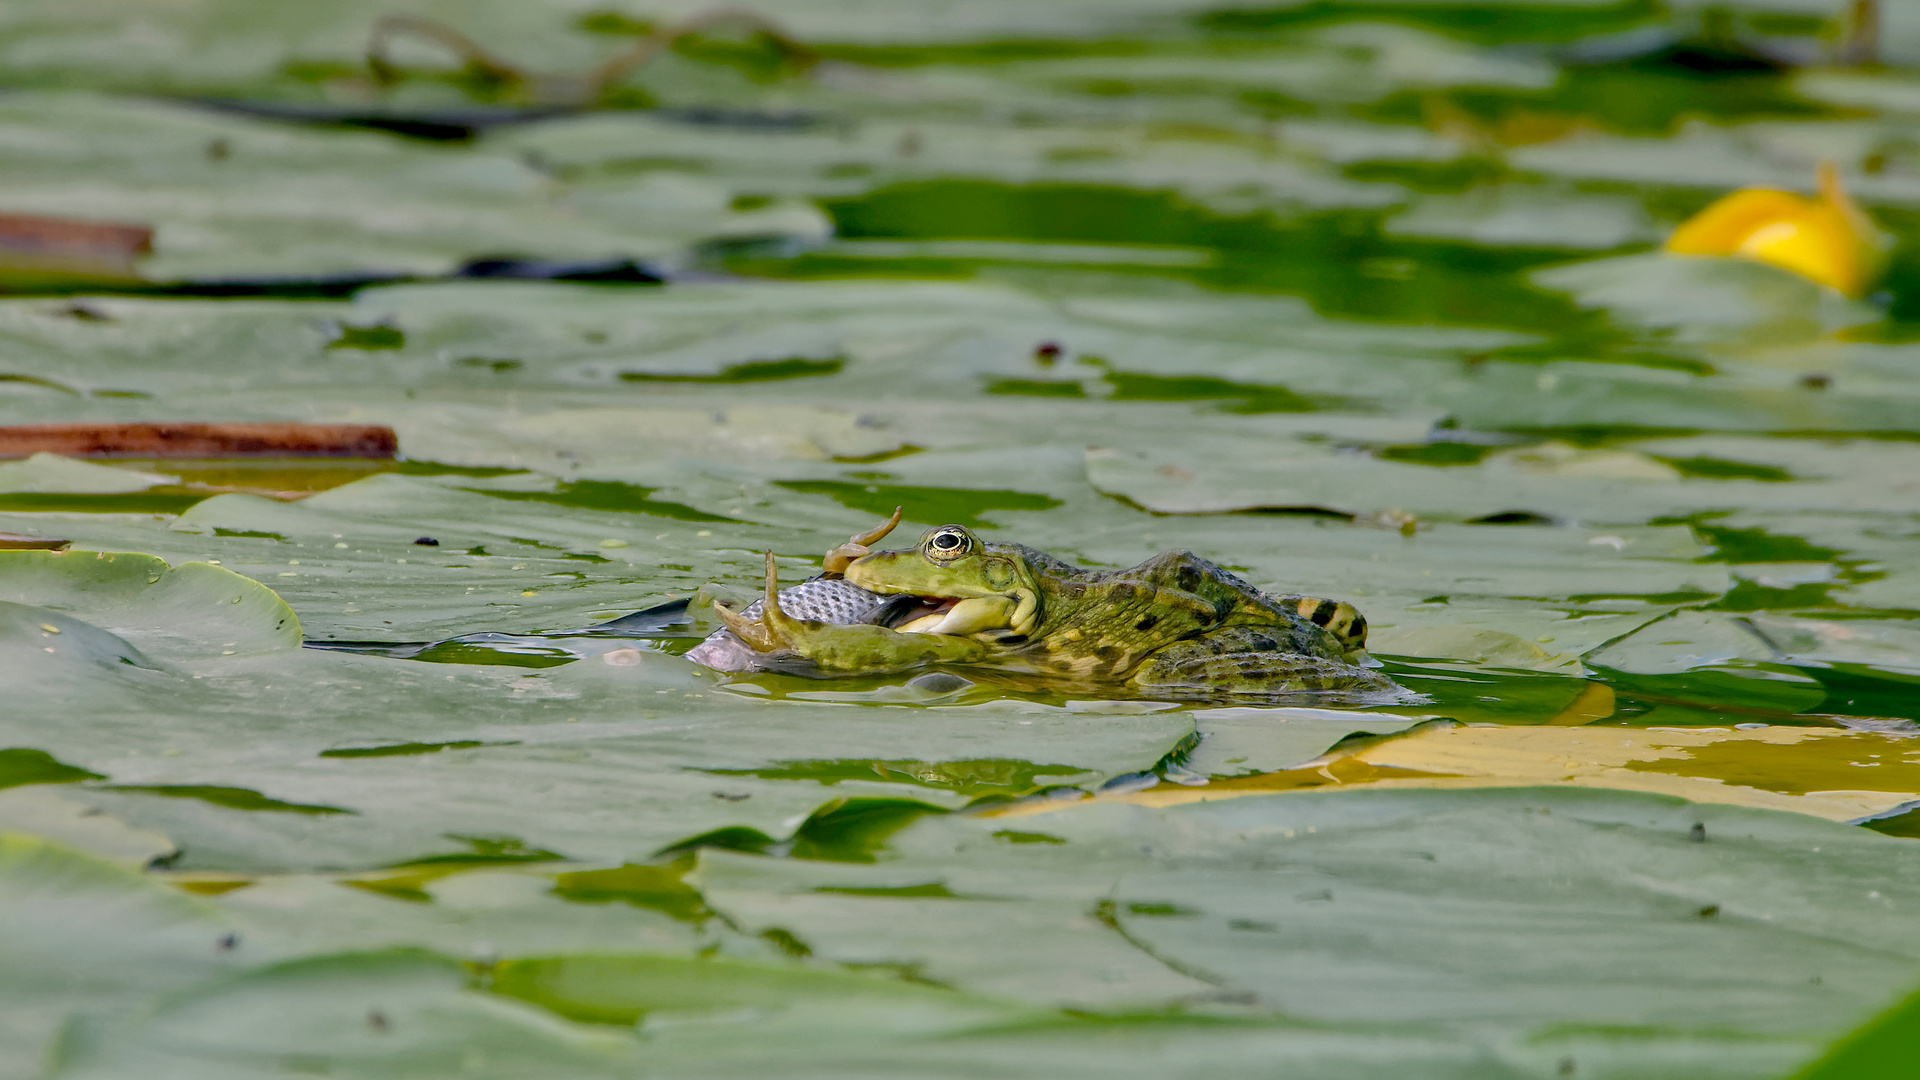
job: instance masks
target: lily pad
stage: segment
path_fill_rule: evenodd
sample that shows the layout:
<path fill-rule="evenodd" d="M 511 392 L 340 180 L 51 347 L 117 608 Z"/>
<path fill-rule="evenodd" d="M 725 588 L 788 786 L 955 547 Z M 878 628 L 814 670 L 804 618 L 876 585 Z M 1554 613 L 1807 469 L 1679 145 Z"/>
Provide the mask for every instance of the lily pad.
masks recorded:
<path fill-rule="evenodd" d="M 870 868 L 787 863 L 724 853 L 705 854 L 697 879 L 707 896 L 747 927 L 781 925 L 824 956 L 865 963 L 902 963 L 965 987 L 997 987 L 1028 998 L 1076 992 L 1037 935 L 1106 942 L 1189 982 L 1189 1001 L 1231 1001 L 1240 1009 L 1328 1022 L 1357 1015 L 1446 1030 L 1513 1068 L 1552 1069 L 1565 1058 L 1602 1075 L 1698 1068 L 1697 1038 L 1714 1041 L 1716 1075 L 1771 1075 L 1790 1067 L 1909 979 L 1915 961 L 1882 952 L 1886 920 L 1906 918 L 1880 902 L 1911 860 L 1897 843 L 1795 815 L 1689 805 L 1674 799 L 1536 788 L 1500 793 L 1373 792 L 1236 799 L 1164 812 L 1117 807 L 984 821 L 946 818 L 916 828 L 899 859 Z M 1544 959 L 1571 931 L 1620 961 L 1604 981 Z M 1065 845 L 994 842 L 995 827 L 1051 833 Z M 892 887 L 938 881 L 956 899 L 917 899 Z M 1322 1028 L 1334 1061 L 1366 1045 Z M 910 930 L 935 915 L 950 933 L 934 939 Z M 1729 970 L 1730 939 L 1755 939 L 1738 950 L 1748 966 Z M 1558 1020 L 1572 1012 L 1597 1026 L 1567 1029 Z M 1588 899 L 1570 912 L 1567 888 Z"/>
<path fill-rule="evenodd" d="M 1299 767 L 1319 758 L 1350 737 L 1397 733 L 1415 725 L 1418 720 L 1392 715 L 1305 708 L 1224 708 L 1196 711 L 1195 722 L 1201 742 L 1182 762 L 1184 768 L 1202 777 L 1249 775 Z"/>
<path fill-rule="evenodd" d="M 543 1012 L 469 989 L 467 975 L 454 960 L 410 950 L 324 957 L 265 968 L 173 999 L 134 1022 L 82 1024 L 64 1038 L 53 1076 L 108 1077 L 136 1068 L 157 1076 L 241 1076 L 294 1061 L 335 1072 L 336 1062 L 360 1076 L 441 1074 L 450 1069 L 499 1076 L 562 1065 L 578 1076 L 621 1076 L 636 1055 L 632 1038 L 565 1023 Z"/>
<path fill-rule="evenodd" d="M 297 647 L 300 641 L 299 618 L 270 589 L 221 567 L 199 562 L 172 567 L 154 556 L 127 553 L 23 551 L 0 553 L 0 594 L 11 602 L 36 605 L 80 619 L 135 642 L 161 658 L 180 659 L 267 652 Z"/>
<path fill-rule="evenodd" d="M 439 275 L 473 259 L 514 255 L 556 259 L 641 259 L 665 256 L 687 243 L 733 230 L 779 233 L 793 226 L 816 236 L 824 226 L 816 212 L 800 206 L 756 213 L 733 212 L 730 191 L 688 177 L 667 181 L 643 177 L 571 207 L 555 203 L 548 179 L 522 160 L 503 154 L 452 153 L 371 133 L 306 130 L 167 104 L 46 91 L 12 95 L 0 113 L 0 130 L 11 143 L 36 146 L 36 154 L 10 162 L 8 207 L 14 211 L 141 222 L 157 229 L 153 255 L 141 269 L 153 280 L 227 282 L 251 278 L 314 279 L 340 275 Z"/>
<path fill-rule="evenodd" d="M 0 991 L 6 1000 L 5 1023 L 0 1025 L 0 1071 L 10 1079 L 37 1076 L 46 1043 L 75 1011 L 125 1009 L 155 994 L 173 991 L 232 969 L 232 957 L 216 946 L 226 927 L 217 910 L 124 868 L 112 866 L 32 836 L 0 833 L 0 890 L 11 913 L 0 946 L 14 975 Z"/>
<path fill-rule="evenodd" d="M 0 13 L 8 210 L 155 226 L 148 293 L 0 301 L 0 421 L 361 421 L 399 432 L 399 458 L 355 469 L 39 459 L 0 465 L 1 532 L 71 541 L 69 554 L 0 553 L 0 826 L 83 848 L 0 866 L 13 997 L 0 1073 L 95 1077 L 325 1071 L 341 1075 L 799 1076 L 1781 1076 L 1912 987 L 1916 684 L 1915 369 L 1901 292 L 1850 303 L 1770 267 L 1647 251 L 1690 212 L 1742 183 L 1802 189 L 1825 158 L 1889 234 L 1910 233 L 1917 204 L 1911 16 L 1882 3 L 1884 68 L 1779 70 L 1765 47 L 1808 48 L 1832 4 L 1736 4 L 1723 23 L 1686 3 L 1329 3 L 1218 11 L 1191 0 L 917 4 L 795 0 L 769 12 L 815 61 L 803 70 L 734 22 L 663 48 L 593 111 L 546 113 L 600 63 L 701 4 L 284 5 L 23 0 Z M 770 549 L 786 582 L 902 504 L 894 547 L 949 519 L 1099 569 L 1186 548 L 1265 588 L 1353 602 L 1385 671 L 1429 700 L 1371 711 L 1186 709 L 1038 686 L 719 676 L 674 655 L 711 627 L 702 614 L 617 635 L 603 624 L 707 586 L 753 594 Z M 440 17 L 502 63 L 471 66 L 432 33 L 391 38 L 385 82 L 365 62 L 374 21 L 391 14 Z M 550 273 L 558 261 L 619 261 L 625 284 L 434 278 L 477 258 L 474 274 Z M 1687 52 L 1723 24 L 1730 54 Z M 1677 74 L 1682 57 L 1746 73 Z"/>

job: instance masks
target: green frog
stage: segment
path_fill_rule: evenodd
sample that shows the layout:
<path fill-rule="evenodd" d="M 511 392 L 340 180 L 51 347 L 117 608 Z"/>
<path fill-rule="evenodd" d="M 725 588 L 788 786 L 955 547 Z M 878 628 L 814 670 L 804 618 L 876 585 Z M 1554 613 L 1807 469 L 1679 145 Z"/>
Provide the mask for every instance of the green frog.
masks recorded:
<path fill-rule="evenodd" d="M 1024 545 L 983 541 L 971 530 L 953 523 L 929 530 L 911 550 L 870 550 L 901 518 L 898 509 L 891 520 L 828 553 L 825 574 L 878 595 L 908 598 L 892 608 L 886 623 L 832 623 L 791 617 L 780 607 L 773 557 L 768 553 L 764 599 L 757 620 L 715 603 L 716 614 L 748 647 L 760 653 L 796 657 L 826 675 L 900 672 L 934 666 L 1037 678 L 1072 686 L 1130 690 L 1149 697 L 1288 696 L 1327 691 L 1373 697 L 1406 694 L 1394 682 L 1364 664 L 1366 621 L 1347 603 L 1298 595 L 1268 596 L 1228 571 L 1187 551 L 1166 552 L 1128 570 L 1090 571 Z"/>

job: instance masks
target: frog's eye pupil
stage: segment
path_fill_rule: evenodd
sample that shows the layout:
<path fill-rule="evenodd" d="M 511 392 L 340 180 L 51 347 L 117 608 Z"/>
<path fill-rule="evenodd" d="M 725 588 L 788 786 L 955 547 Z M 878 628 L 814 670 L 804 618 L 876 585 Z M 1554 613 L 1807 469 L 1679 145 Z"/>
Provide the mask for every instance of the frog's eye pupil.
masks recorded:
<path fill-rule="evenodd" d="M 954 532 L 941 532 L 932 537 L 930 544 L 934 551 L 941 554 L 951 554 L 959 552 L 966 546 L 965 539 L 962 535 Z"/>

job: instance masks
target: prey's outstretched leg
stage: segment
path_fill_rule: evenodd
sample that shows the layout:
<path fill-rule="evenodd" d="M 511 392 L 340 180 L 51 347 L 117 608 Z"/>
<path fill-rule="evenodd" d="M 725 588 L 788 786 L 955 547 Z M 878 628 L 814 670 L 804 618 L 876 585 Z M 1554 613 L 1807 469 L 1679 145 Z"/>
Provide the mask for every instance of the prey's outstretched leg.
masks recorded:
<path fill-rule="evenodd" d="M 725 606 L 717 597 L 712 604 L 715 614 L 729 630 L 757 652 L 766 653 L 777 651 L 787 646 L 785 640 L 777 634 L 776 624 L 768 619 L 769 614 L 778 612 L 783 620 L 786 616 L 778 608 L 776 563 L 772 551 L 767 551 L 766 558 L 765 593 L 761 619 L 749 619 Z"/>
<path fill-rule="evenodd" d="M 885 522 L 873 529 L 853 535 L 848 542 L 840 545 L 828 552 L 822 562 L 824 573 L 835 576 L 843 575 L 848 565 L 871 552 L 871 546 L 883 539 L 898 525 L 902 518 L 903 508 L 897 505 L 890 518 Z"/>

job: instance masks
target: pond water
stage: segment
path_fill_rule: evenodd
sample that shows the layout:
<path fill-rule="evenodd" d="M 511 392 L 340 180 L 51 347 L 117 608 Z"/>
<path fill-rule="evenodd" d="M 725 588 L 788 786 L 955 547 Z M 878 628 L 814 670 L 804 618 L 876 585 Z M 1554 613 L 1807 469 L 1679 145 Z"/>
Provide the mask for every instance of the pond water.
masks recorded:
<path fill-rule="evenodd" d="M 0 211 L 154 226 L 139 278 L 0 264 L 0 422 L 308 419 L 393 426 L 402 461 L 0 461 L 0 533 L 70 541 L 65 553 L 0 550 L 0 964 L 0 1077 L 864 1076 L 1785 1077 L 1920 981 L 1920 357 L 1905 244 L 1920 225 L 1920 22 L 1884 4 L 1877 66 L 1830 63 L 1840 6 L 1827 0 L 1210 4 L 1171 0 L 763 5 L 784 36 L 716 25 L 583 98 L 581 74 L 698 6 L 490 2 L 429 10 L 490 53 L 461 68 L 445 34 L 396 32 L 385 76 L 365 56 L 382 5 L 24 3 L 0 27 Z M 717 582 L 750 597 L 769 549 L 788 582 L 899 504 L 904 538 L 949 521 L 1104 569 L 1185 547 L 1268 589 L 1351 601 L 1412 705 L 1172 703 L 979 681 L 716 675 L 678 657 L 715 625 L 709 615 L 589 631 Z M 1737 186 L 1810 190 L 1823 160 L 1901 248 L 1875 294 L 1852 301 L 1772 267 L 1659 251 L 1675 224 Z"/>

